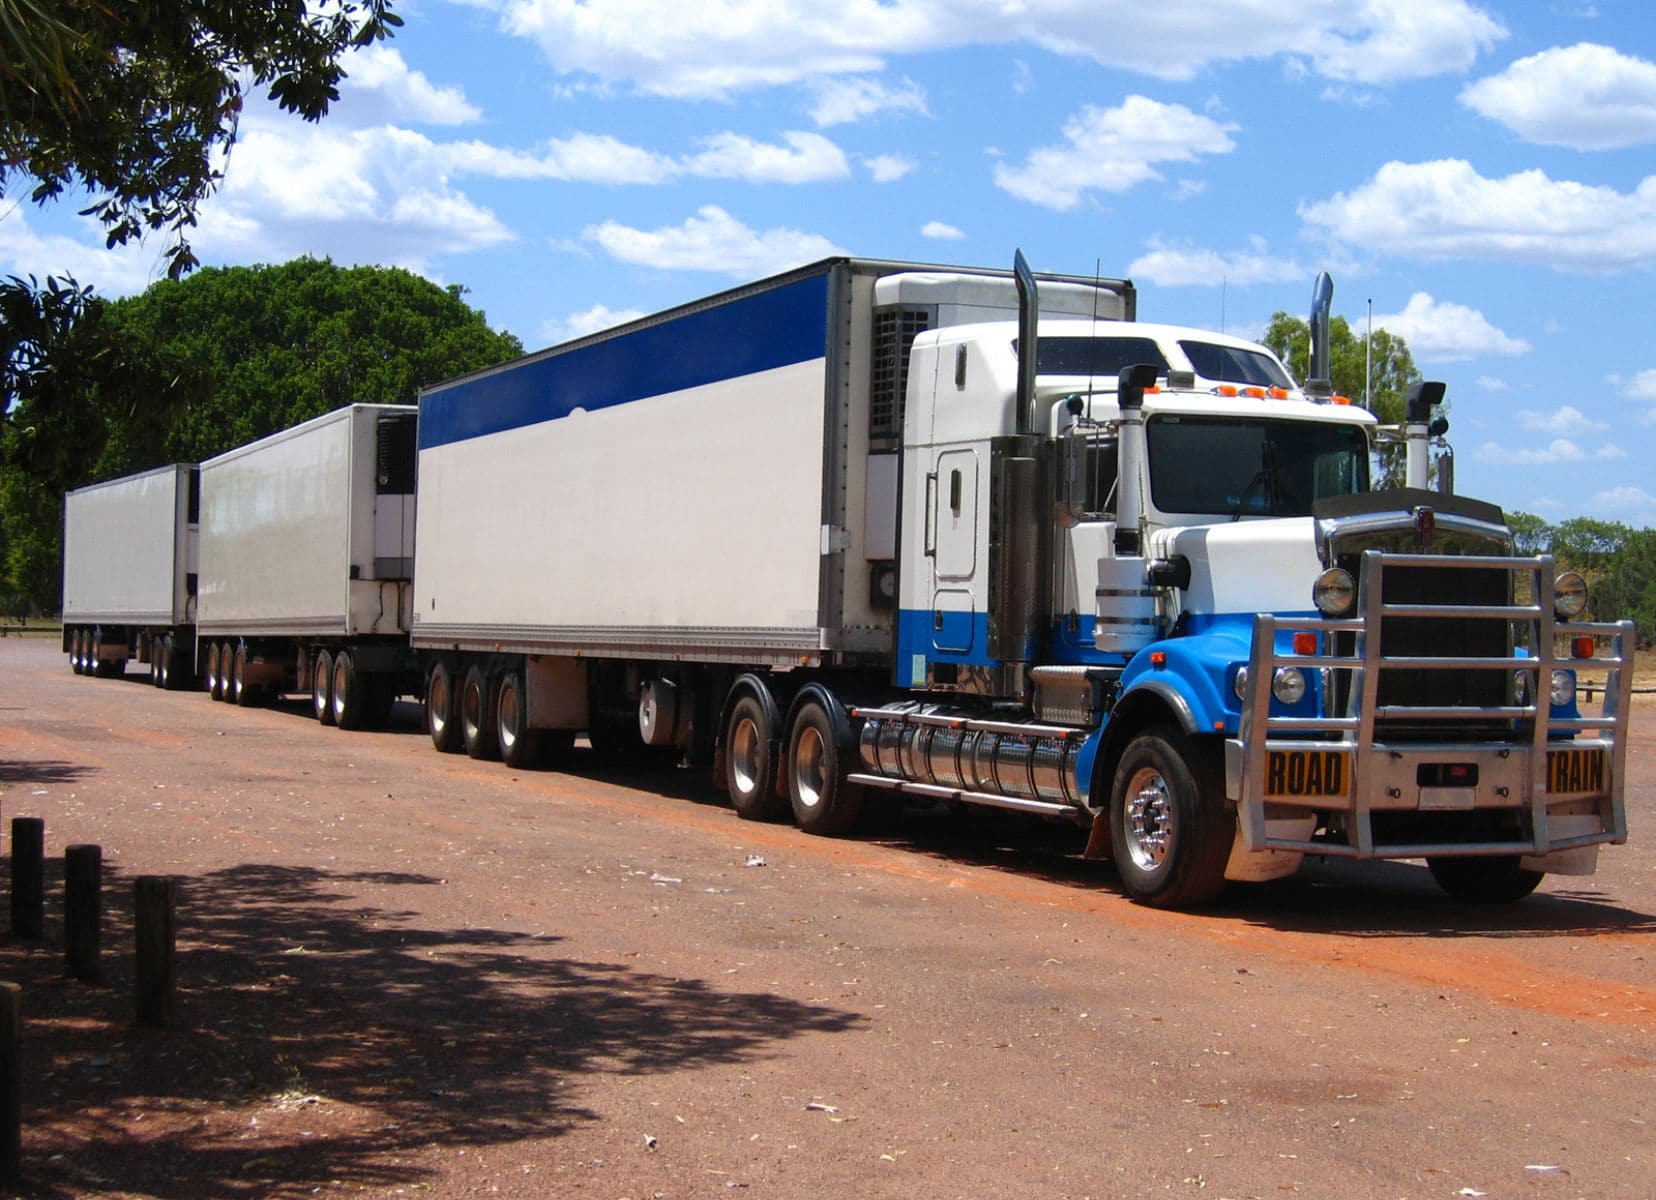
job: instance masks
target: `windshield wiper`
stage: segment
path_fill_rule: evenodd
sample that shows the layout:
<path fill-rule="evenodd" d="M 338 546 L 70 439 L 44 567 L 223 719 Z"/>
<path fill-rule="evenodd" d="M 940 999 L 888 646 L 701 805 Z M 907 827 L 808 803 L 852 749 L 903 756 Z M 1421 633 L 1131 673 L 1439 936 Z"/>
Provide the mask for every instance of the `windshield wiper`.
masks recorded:
<path fill-rule="evenodd" d="M 1262 467 L 1249 482 L 1238 502 L 1231 521 L 1236 522 L 1243 516 L 1257 489 L 1263 484 L 1266 489 L 1265 496 L 1267 511 L 1274 511 L 1281 501 L 1280 475 L 1276 461 L 1273 441 L 1268 437 L 1262 442 Z"/>

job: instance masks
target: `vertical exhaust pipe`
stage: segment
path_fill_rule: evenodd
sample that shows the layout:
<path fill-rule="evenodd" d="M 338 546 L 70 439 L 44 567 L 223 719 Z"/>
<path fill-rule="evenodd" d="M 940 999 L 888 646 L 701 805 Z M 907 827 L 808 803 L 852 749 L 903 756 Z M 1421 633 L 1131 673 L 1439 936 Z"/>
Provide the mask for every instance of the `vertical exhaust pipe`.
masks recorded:
<path fill-rule="evenodd" d="M 1138 556 L 1141 552 L 1141 533 L 1145 511 L 1142 483 L 1146 451 L 1143 411 L 1145 389 L 1155 384 L 1158 374 L 1156 365 L 1145 363 L 1124 368 L 1119 372 L 1117 398 L 1119 408 L 1116 554 L 1123 557 Z"/>
<path fill-rule="evenodd" d="M 1432 409 L 1441 403 L 1446 389 L 1442 381 L 1422 381 L 1411 385 L 1406 395 L 1405 429 L 1405 487 L 1425 489 L 1429 486 L 1430 466 L 1429 446 L 1431 433 Z"/>
<path fill-rule="evenodd" d="M 1330 314 L 1334 284 L 1327 272 L 1319 272 L 1314 284 L 1309 326 L 1310 338 L 1308 373 L 1304 389 L 1312 398 L 1326 400 L 1333 395 L 1330 361 Z"/>
<path fill-rule="evenodd" d="M 1034 409 L 1037 368 L 1037 346 L 1039 307 L 1037 281 L 1020 250 L 1015 250 L 1014 273 L 1018 298 L 1018 335 L 1019 357 L 1016 398 L 1017 422 L 1016 433 L 1020 435 L 1037 433 Z"/>

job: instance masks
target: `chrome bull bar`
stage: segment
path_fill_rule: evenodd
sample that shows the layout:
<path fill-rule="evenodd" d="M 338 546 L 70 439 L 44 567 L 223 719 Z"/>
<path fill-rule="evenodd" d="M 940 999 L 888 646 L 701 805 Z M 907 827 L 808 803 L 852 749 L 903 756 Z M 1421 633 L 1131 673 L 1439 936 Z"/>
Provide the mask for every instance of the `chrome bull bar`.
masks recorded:
<path fill-rule="evenodd" d="M 1226 742 L 1227 794 L 1236 804 L 1243 848 L 1366 859 L 1517 854 L 1535 857 L 1626 840 L 1624 788 L 1627 729 L 1635 639 L 1633 622 L 1569 623 L 1556 619 L 1552 606 L 1553 558 L 1399 554 L 1370 549 L 1361 558 L 1358 619 L 1256 615 L 1239 734 Z M 1530 631 L 1531 656 L 1386 654 L 1383 618 L 1426 620 L 1503 620 Z M 1401 566 L 1446 570 L 1495 570 L 1530 578 L 1532 603 L 1470 605 L 1385 602 L 1385 571 Z M 1382 675 L 1395 670 L 1523 672 L 1527 682 L 1515 704 L 1380 704 Z M 1596 714 L 1554 718 L 1548 703 L 1552 673 L 1564 669 L 1604 676 L 1602 704 Z M 1323 712 L 1308 716 L 1272 715 L 1272 680 L 1279 667 L 1294 667 L 1319 680 Z M 1463 740 L 1403 740 L 1381 728 L 1386 722 L 1479 723 Z M 1278 633 L 1317 633 L 1317 649 L 1308 655 L 1278 648 Z M 1476 781 L 1471 787 L 1431 786 L 1421 777 L 1452 770 Z M 1412 814 L 1386 827 L 1406 830 L 1377 839 L 1374 817 L 1380 814 Z M 1343 712 L 1328 712 L 1341 671 L 1350 678 Z M 1594 656 L 1577 658 L 1575 639 L 1594 638 Z M 1339 825 L 1345 837 L 1314 838 L 1318 826 Z M 1333 652 L 1337 634 L 1351 634 L 1352 652 Z M 1483 814 L 1484 824 L 1455 826 L 1460 814 Z M 1497 838 L 1478 831 L 1504 824 Z M 1491 722 L 1509 733 L 1491 738 Z M 1490 813 L 1504 813 L 1518 820 L 1488 819 Z"/>

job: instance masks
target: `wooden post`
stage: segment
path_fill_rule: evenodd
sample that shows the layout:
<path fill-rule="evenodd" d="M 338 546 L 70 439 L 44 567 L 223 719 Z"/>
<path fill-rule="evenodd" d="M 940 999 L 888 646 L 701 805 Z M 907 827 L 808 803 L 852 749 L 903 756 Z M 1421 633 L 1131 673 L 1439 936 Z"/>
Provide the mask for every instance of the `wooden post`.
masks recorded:
<path fill-rule="evenodd" d="M 73 979 L 94 984 L 100 980 L 101 912 L 101 848 L 96 845 L 82 844 L 67 846 L 64 859 L 64 946 L 66 970 Z"/>
<path fill-rule="evenodd" d="M 160 876 L 140 876 L 135 881 L 135 1015 L 140 1024 L 159 1027 L 171 1027 L 175 1014 L 174 994 L 175 988 L 174 961 L 176 879 Z"/>
<path fill-rule="evenodd" d="M 22 938 L 37 939 L 43 936 L 44 917 L 44 822 L 41 818 L 17 817 L 12 820 L 12 884 L 11 913 L 13 934 Z"/>
<path fill-rule="evenodd" d="M 17 1188 L 21 1181 L 21 1065 L 22 989 L 18 984 L 0 981 L 0 1187 Z"/>

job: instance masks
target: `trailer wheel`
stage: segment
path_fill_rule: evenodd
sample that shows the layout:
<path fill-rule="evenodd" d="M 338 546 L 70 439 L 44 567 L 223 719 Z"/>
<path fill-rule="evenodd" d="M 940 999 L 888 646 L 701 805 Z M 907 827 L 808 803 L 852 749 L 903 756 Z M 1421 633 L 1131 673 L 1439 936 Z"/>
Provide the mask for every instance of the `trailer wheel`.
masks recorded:
<path fill-rule="evenodd" d="M 1200 744 L 1167 726 L 1141 732 L 1128 745 L 1113 775 L 1110 813 L 1112 848 L 1124 889 L 1135 901 L 1162 908 L 1198 906 L 1215 900 L 1225 885 L 1224 871 L 1235 837 L 1235 814 L 1225 807 L 1216 747 Z"/>
<path fill-rule="evenodd" d="M 466 754 L 475 759 L 491 759 L 498 756 L 499 747 L 495 729 L 494 680 L 478 665 L 473 664 L 467 672 L 461 689 L 459 706 L 462 741 Z"/>
<path fill-rule="evenodd" d="M 175 644 L 171 635 L 166 635 L 152 642 L 151 651 L 155 675 L 155 685 L 162 690 L 173 690 L 176 686 L 174 651 Z"/>
<path fill-rule="evenodd" d="M 441 753 L 454 753 L 463 748 L 462 732 L 458 716 L 458 690 L 455 683 L 453 666 L 440 658 L 433 664 L 427 680 L 425 707 L 428 732 L 435 748 Z"/>
<path fill-rule="evenodd" d="M 213 701 L 224 701 L 227 697 L 226 675 L 229 664 L 227 660 L 229 649 L 227 643 L 215 642 L 210 645 L 208 656 L 208 689 Z"/>
<path fill-rule="evenodd" d="M 860 813 L 863 797 L 862 788 L 847 781 L 848 767 L 847 756 L 836 738 L 834 721 L 817 699 L 802 702 L 795 715 L 789 740 L 786 776 L 790 801 L 798 826 L 808 833 L 831 836 L 847 833 Z"/>
<path fill-rule="evenodd" d="M 334 656 L 331 678 L 331 709 L 334 725 L 343 730 L 359 730 L 364 728 L 367 705 L 365 678 L 355 667 L 349 652 L 342 649 Z"/>
<path fill-rule="evenodd" d="M 149 651 L 148 674 L 150 685 L 158 689 L 162 687 L 160 650 L 163 640 L 159 637 L 152 637 L 149 642 Z"/>
<path fill-rule="evenodd" d="M 528 727 L 526 686 L 523 673 L 512 670 L 500 678 L 497 691 L 495 724 L 500 758 L 511 769 L 528 770 L 540 765 L 542 744 L 541 732 Z"/>
<path fill-rule="evenodd" d="M 93 674 L 99 678 L 119 678 L 125 675 L 125 659 L 103 659 L 98 652 L 103 643 L 103 634 L 100 626 L 93 634 Z"/>
<path fill-rule="evenodd" d="M 784 806 L 774 790 L 777 732 L 774 721 L 758 698 L 750 694 L 742 696 L 731 709 L 724 736 L 724 781 L 732 806 L 740 817 L 751 820 L 771 820 L 781 815 Z"/>
<path fill-rule="evenodd" d="M 1479 902 L 1511 902 L 1519 900 L 1533 892 L 1543 877 L 1543 872 L 1522 868 L 1519 856 L 1491 857 L 1428 857 L 1427 864 L 1430 872 L 1443 890 L 1456 900 Z"/>
<path fill-rule="evenodd" d="M 76 629 L 71 631 L 69 642 L 70 646 L 69 655 L 70 664 L 73 674 L 80 675 L 84 673 L 84 652 L 83 631 Z"/>

